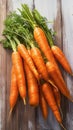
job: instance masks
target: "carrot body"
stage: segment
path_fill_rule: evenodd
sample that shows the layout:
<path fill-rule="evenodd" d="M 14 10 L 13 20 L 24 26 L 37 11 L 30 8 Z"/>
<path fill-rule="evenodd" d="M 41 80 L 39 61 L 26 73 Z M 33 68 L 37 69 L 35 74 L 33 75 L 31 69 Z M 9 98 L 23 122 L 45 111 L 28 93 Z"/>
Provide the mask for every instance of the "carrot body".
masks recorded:
<path fill-rule="evenodd" d="M 22 98 L 24 100 L 26 96 L 26 85 L 24 72 L 23 67 L 22 60 L 19 53 L 17 52 L 13 52 L 12 55 L 12 61 L 15 68 L 15 71 L 17 78 L 18 87 L 20 95 Z"/>
<path fill-rule="evenodd" d="M 56 102 L 59 108 L 60 108 L 61 98 L 59 90 L 53 87 L 54 97 L 55 95 Z"/>
<path fill-rule="evenodd" d="M 9 100 L 10 104 L 10 109 L 13 109 L 16 103 L 18 96 L 18 92 L 17 81 L 15 71 L 14 66 L 12 66 L 11 75 L 11 81 L 10 94 Z"/>
<path fill-rule="evenodd" d="M 39 75 L 36 69 L 32 59 L 29 54 L 27 50 L 23 44 L 19 44 L 18 47 L 18 51 L 27 64 L 37 79 L 39 79 Z"/>
<path fill-rule="evenodd" d="M 29 104 L 33 106 L 37 106 L 39 103 L 39 92 L 38 85 L 36 79 L 33 74 L 29 67 L 24 60 L 24 65 L 26 76 L 28 88 L 28 94 L 29 100 Z"/>
<path fill-rule="evenodd" d="M 65 70 L 70 74 L 72 74 L 72 71 L 68 61 L 67 60 L 64 54 L 59 47 L 56 46 L 52 46 L 51 49 L 55 57 Z"/>
<path fill-rule="evenodd" d="M 57 64 L 56 63 L 51 50 L 48 44 L 47 38 L 46 38 L 45 34 L 41 28 L 37 27 L 35 27 L 34 30 L 34 37 L 37 42 L 39 45 L 39 46 L 45 55 L 47 59 L 53 63 L 57 66 Z M 57 68 L 58 68 L 59 67 L 57 67 Z"/>
<path fill-rule="evenodd" d="M 57 120 L 61 125 L 62 121 L 57 105 L 53 94 L 53 93 L 52 89 L 50 85 L 46 83 L 45 82 L 42 86 L 42 91 L 45 98 L 48 104 L 52 110 Z"/>
<path fill-rule="evenodd" d="M 47 103 L 40 89 L 40 106 L 42 113 L 42 114 L 45 120 L 46 118 L 47 120 L 48 114 L 48 108 Z"/>
<path fill-rule="evenodd" d="M 41 53 L 39 49 L 35 47 L 34 46 L 31 50 L 31 56 L 33 60 L 35 65 L 36 65 L 37 71 L 38 69 L 39 74 L 41 74 L 43 78 L 44 78 L 47 82 L 49 78 L 48 75 L 47 69 L 43 59 Z"/>
<path fill-rule="evenodd" d="M 58 75 L 57 69 L 55 67 L 51 62 L 47 62 L 46 64 L 48 72 L 51 77 L 56 84 L 63 95 L 70 99 L 71 97 L 68 89 L 64 83 L 63 81 L 62 83 L 62 81 Z"/>

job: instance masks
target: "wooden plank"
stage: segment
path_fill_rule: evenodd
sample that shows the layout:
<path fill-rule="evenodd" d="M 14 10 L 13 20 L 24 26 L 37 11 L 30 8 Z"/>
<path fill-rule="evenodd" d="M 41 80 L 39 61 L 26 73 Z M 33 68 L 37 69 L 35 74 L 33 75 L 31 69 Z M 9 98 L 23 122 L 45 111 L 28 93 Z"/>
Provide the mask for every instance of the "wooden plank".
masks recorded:
<path fill-rule="evenodd" d="M 62 28 L 63 32 L 62 31 L 63 35 L 63 50 L 71 66 L 71 67 L 73 71 L 73 59 L 72 61 L 73 53 L 73 42 L 72 44 L 73 36 L 73 1 L 65 0 L 64 1 L 62 0 L 62 20 L 63 30 Z M 68 129 L 72 130 L 73 128 L 73 104 L 70 102 L 66 101 L 65 103 L 66 109 L 65 107 L 66 116 L 64 120 L 67 130 Z M 71 94 L 73 98 L 73 80 L 71 76 L 69 76 L 65 71 L 65 77 L 67 84 L 68 87 L 71 93 Z"/>
<path fill-rule="evenodd" d="M 5 112 L 6 108 L 6 64 L 7 66 L 6 61 L 6 51 L 7 50 L 3 49 L 2 45 L 0 45 L 0 130 L 5 130 L 6 124 L 5 125 L 5 120 L 6 110 Z M 6 16 L 6 0 L 0 0 L 0 38 L 2 38 L 2 31 L 4 27 L 3 22 Z"/>

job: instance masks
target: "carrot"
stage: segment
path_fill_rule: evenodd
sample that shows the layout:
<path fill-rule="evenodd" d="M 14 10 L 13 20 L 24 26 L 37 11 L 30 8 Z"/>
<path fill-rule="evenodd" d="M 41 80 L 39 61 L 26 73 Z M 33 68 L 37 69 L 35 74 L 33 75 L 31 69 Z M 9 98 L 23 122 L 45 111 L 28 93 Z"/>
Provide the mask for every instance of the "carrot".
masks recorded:
<path fill-rule="evenodd" d="M 72 75 L 72 71 L 69 63 L 64 54 L 59 47 L 58 47 L 54 45 L 51 47 L 51 49 L 55 57 L 62 66 L 68 73 Z"/>
<path fill-rule="evenodd" d="M 17 81 L 16 77 L 15 70 L 14 66 L 12 66 L 11 75 L 11 80 L 10 93 L 9 99 L 10 105 L 10 111 L 11 113 L 17 101 L 18 95 L 18 90 Z"/>
<path fill-rule="evenodd" d="M 54 97 L 55 95 L 56 102 L 59 108 L 60 108 L 61 98 L 60 91 L 57 89 L 53 87 Z"/>
<path fill-rule="evenodd" d="M 28 52 L 32 59 L 32 56 L 31 56 L 31 49 L 28 49 Z M 41 80 L 42 79 L 42 75 L 40 73 L 39 75 Z M 36 66 L 35 63 L 34 64 Z M 33 59 L 32 60 L 33 60 Z M 34 62 L 34 61 L 33 61 Z"/>
<path fill-rule="evenodd" d="M 28 90 L 29 104 L 33 106 L 38 106 L 39 102 L 39 91 L 37 81 L 29 67 L 24 60 L 24 67 L 26 75 L 27 82 Z"/>
<path fill-rule="evenodd" d="M 12 40 L 10 36 L 9 37 L 9 33 L 8 36 L 6 33 L 6 37 L 8 41 L 9 39 L 9 43 L 12 50 L 13 50 L 12 55 L 12 62 L 15 69 L 15 73 L 17 78 L 17 82 L 18 88 L 20 95 L 22 98 L 24 102 L 25 105 L 26 103 L 25 99 L 26 97 L 26 85 L 24 71 L 23 66 L 22 59 L 19 53 L 16 49 L 16 45 L 14 40 Z"/>
<path fill-rule="evenodd" d="M 51 77 L 57 86 L 58 88 L 64 96 L 65 96 L 69 99 L 71 100 L 71 97 L 68 89 L 64 83 L 63 81 L 62 83 L 62 81 L 58 75 L 58 72 L 54 65 L 50 62 L 47 62 L 46 64 L 48 72 Z"/>
<path fill-rule="evenodd" d="M 24 72 L 23 67 L 22 60 L 19 53 L 16 51 L 12 53 L 12 61 L 15 68 L 15 72 L 17 77 L 18 88 L 20 95 L 22 98 L 24 102 L 24 104 L 26 104 L 25 100 L 26 96 L 26 84 Z"/>
<path fill-rule="evenodd" d="M 48 73 L 47 68 L 45 64 L 40 51 L 37 47 L 32 47 L 34 48 L 31 48 L 30 52 L 31 50 L 31 56 L 33 60 L 35 65 L 36 65 L 37 71 L 38 69 L 39 74 L 41 74 L 42 78 L 48 82 L 55 87 L 56 87 L 54 83 L 50 80 Z"/>
<path fill-rule="evenodd" d="M 41 74 L 43 78 L 44 78 L 47 82 L 49 78 L 46 66 L 42 57 L 41 53 L 39 49 L 35 47 L 31 48 L 31 56 L 36 66 L 39 73 L 40 74 Z"/>
<path fill-rule="evenodd" d="M 41 91 L 41 88 L 40 90 L 40 106 L 42 113 L 42 114 L 45 120 L 46 118 L 47 120 L 48 114 L 48 108 L 47 103 Z"/>
<path fill-rule="evenodd" d="M 29 54 L 27 50 L 23 44 L 19 44 L 17 48 L 18 50 L 18 51 L 27 64 L 32 72 L 33 72 L 34 76 L 38 79 L 36 80 L 39 80 L 39 74 L 35 67 L 35 66 L 32 59 Z"/>
<path fill-rule="evenodd" d="M 52 89 L 50 85 L 46 83 L 44 83 L 41 88 L 42 88 L 42 91 L 45 98 L 48 104 L 52 110 L 57 120 L 60 124 L 62 124 L 62 120 L 57 106 L 53 93 Z"/>

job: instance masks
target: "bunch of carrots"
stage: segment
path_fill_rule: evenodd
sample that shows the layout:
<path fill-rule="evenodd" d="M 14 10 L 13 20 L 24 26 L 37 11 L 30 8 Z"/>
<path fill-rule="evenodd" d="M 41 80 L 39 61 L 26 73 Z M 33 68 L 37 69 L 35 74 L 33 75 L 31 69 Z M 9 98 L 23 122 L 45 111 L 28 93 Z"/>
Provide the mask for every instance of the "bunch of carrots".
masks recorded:
<path fill-rule="evenodd" d="M 3 36 L 4 34 L 5 38 L 3 41 L 2 39 L 3 47 L 7 48 L 12 49 L 12 64 L 11 77 L 10 96 L 10 113 L 12 113 L 12 111 L 17 101 L 19 93 L 21 97 L 23 100 L 25 106 L 26 104 L 26 93 L 28 94 L 29 102 L 30 105 L 35 107 L 39 105 L 40 105 L 41 110 L 44 118 L 46 119 L 48 116 L 48 104 L 51 109 L 57 120 L 62 127 L 63 127 L 62 123 L 62 119 L 60 109 L 61 111 L 61 104 L 60 106 L 61 100 L 61 94 L 62 94 L 72 102 L 72 98 L 64 80 L 58 65 L 56 61 L 57 60 L 70 75 L 73 75 L 71 68 L 65 56 L 62 51 L 58 47 L 54 45 L 53 38 L 52 34 L 50 29 L 48 28 L 47 23 L 43 16 L 41 16 L 39 12 L 36 10 L 31 11 L 27 5 L 23 4 L 21 9 L 19 9 L 20 15 L 15 12 L 10 13 L 7 17 L 4 23 L 5 27 L 3 31 Z"/>

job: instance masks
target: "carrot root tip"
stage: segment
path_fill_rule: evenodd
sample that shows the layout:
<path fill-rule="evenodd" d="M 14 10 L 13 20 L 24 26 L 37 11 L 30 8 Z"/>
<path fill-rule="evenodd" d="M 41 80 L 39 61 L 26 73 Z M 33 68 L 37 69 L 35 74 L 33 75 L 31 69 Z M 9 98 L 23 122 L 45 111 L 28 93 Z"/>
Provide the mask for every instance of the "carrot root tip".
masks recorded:
<path fill-rule="evenodd" d="M 63 113 L 61 107 L 59 107 L 59 109 L 61 114 L 62 120 L 63 118 Z"/>
<path fill-rule="evenodd" d="M 57 86 L 50 80 L 47 81 L 50 83 L 55 89 L 56 87 L 56 90 L 58 90 Z"/>
<path fill-rule="evenodd" d="M 26 105 L 26 101 L 24 97 L 23 99 L 24 105 Z"/>
<path fill-rule="evenodd" d="M 60 123 L 60 126 L 65 130 L 66 130 L 66 129 L 62 123 Z"/>
<path fill-rule="evenodd" d="M 12 115 L 13 108 L 11 108 L 9 112 L 8 119 L 8 123 L 10 121 L 11 113 Z"/>

